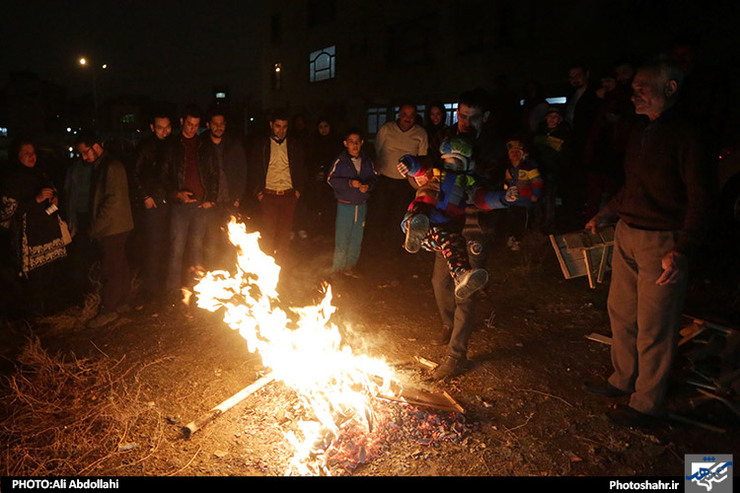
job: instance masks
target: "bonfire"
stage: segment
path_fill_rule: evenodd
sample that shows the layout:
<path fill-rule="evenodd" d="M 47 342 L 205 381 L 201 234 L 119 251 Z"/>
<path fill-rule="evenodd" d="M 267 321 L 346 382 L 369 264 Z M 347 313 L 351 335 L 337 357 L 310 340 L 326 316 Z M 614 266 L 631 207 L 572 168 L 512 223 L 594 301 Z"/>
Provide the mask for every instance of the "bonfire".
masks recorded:
<path fill-rule="evenodd" d="M 329 284 L 322 285 L 323 299 L 314 306 L 282 308 L 277 289 L 281 270 L 275 260 L 260 249 L 258 232 L 248 233 L 244 224 L 232 220 L 228 226 L 230 240 L 237 249 L 237 263 L 234 272 L 222 271 L 208 272 L 194 288 L 198 307 L 214 312 L 223 309 L 223 320 L 246 340 L 248 350 L 261 356 L 264 365 L 270 369 L 270 377 L 285 384 L 295 391 L 305 406 L 311 410 L 312 419 L 298 423 L 299 433 L 287 432 L 286 439 L 296 449 L 287 473 L 303 475 L 330 474 L 326 462 L 326 451 L 340 438 L 341 430 L 360 426 L 367 433 L 372 433 L 376 418 L 373 403 L 379 395 L 386 398 L 399 395 L 401 387 L 389 364 L 381 359 L 355 353 L 343 340 L 341 330 L 331 319 L 336 309 L 332 304 L 332 290 Z"/>

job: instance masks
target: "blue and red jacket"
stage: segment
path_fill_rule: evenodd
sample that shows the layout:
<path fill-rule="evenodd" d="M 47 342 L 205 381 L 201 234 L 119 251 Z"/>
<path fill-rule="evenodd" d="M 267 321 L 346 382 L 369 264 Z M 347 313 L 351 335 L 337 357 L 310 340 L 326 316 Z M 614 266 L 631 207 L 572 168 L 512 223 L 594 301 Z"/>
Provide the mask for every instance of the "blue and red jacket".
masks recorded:
<path fill-rule="evenodd" d="M 467 208 L 472 207 L 482 210 L 500 209 L 509 207 L 509 203 L 505 201 L 506 192 L 502 190 L 492 190 L 485 186 L 484 180 L 473 172 L 458 173 L 426 164 L 426 160 L 416 156 L 405 156 L 401 159 L 409 169 L 409 176 L 416 177 L 427 176 L 428 181 L 417 190 L 415 200 L 409 205 L 409 210 L 413 209 L 419 202 L 434 207 L 429 215 L 430 222 L 437 225 L 464 219 Z"/>
<path fill-rule="evenodd" d="M 356 205 L 364 204 L 375 187 L 377 180 L 377 173 L 371 159 L 365 154 L 360 151 L 361 166 L 358 172 L 347 150 L 343 150 L 337 157 L 331 167 L 327 177 L 328 184 L 333 188 L 335 196 L 338 202 L 345 204 Z M 359 180 L 360 182 L 369 186 L 369 191 L 363 194 L 359 189 L 350 186 L 350 180 Z"/>

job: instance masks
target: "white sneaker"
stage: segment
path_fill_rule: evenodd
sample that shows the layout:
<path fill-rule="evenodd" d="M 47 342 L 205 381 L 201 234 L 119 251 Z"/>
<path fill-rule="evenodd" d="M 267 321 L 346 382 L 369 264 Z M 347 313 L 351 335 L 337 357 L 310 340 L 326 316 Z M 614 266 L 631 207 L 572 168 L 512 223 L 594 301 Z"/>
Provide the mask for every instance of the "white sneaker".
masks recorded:
<path fill-rule="evenodd" d="M 421 248 L 421 243 L 429 230 L 430 224 L 428 217 L 423 214 L 417 214 L 409 220 L 406 226 L 406 235 L 404 245 L 405 250 L 410 253 L 417 253 Z"/>
<path fill-rule="evenodd" d="M 484 287 L 488 281 L 488 272 L 484 269 L 471 269 L 460 272 L 454 276 L 455 284 L 455 295 L 458 299 L 463 300 L 467 299 L 474 293 Z"/>

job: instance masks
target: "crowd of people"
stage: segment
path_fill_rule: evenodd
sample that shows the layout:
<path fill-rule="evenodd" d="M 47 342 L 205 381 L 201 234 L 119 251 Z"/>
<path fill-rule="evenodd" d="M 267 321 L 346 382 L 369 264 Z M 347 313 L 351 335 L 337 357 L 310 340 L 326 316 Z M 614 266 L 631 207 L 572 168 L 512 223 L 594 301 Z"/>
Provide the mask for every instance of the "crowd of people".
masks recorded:
<path fill-rule="evenodd" d="M 615 371 L 608 381 L 587 386 L 588 390 L 604 396 L 631 395 L 630 405 L 611 416 L 615 422 L 644 424 L 665 414 L 666 374 L 675 349 L 675 329 L 686 289 L 687 260 L 700 237 L 709 198 L 699 142 L 678 102 L 685 79 L 676 62 L 663 60 L 638 67 L 621 61 L 595 84 L 587 66 L 573 65 L 567 75 L 573 91 L 564 105 L 549 105 L 537 83 L 528 83 L 524 100 L 515 110 L 479 88 L 461 93 L 453 120 L 441 102 L 426 106 L 426 124 L 418 117 L 416 104 L 401 103 L 395 120 L 383 124 L 370 147 L 362 130 L 350 129 L 340 136 L 326 118 L 316 122 L 316 136 L 305 135 L 305 120 L 277 110 L 270 116 L 268 133 L 246 140 L 230 133 L 226 114 L 215 107 L 205 115 L 195 106 L 186 106 L 179 119 L 180 133 L 172 134 L 173 117 L 157 112 L 151 118 L 151 134 L 139 143 L 134 160 L 125 164 L 94 135 L 82 135 L 74 145 L 82 160 L 70 167 L 61 191 L 36 165 L 34 142 L 21 140 L 12 152 L 19 164 L 3 188 L 2 218 L 7 231 L 4 246 L 15 261 L 18 288 L 30 316 L 44 314 L 44 303 L 52 294 L 53 266 L 68 256 L 73 289 L 83 289 L 94 251 L 99 257 L 100 301 L 98 314 L 87 323 L 94 328 L 112 323 L 135 302 L 178 307 L 185 288 L 204 270 L 228 266 L 234 255 L 222 231 L 231 216 L 252 217 L 252 229 L 261 232 L 261 247 L 281 265 L 290 266 L 295 240 L 311 235 L 332 234 L 335 240 L 331 275 L 357 277 L 363 243 L 370 243 L 376 255 L 395 256 L 426 250 L 436 253 L 432 282 L 442 324 L 436 342 L 447 347 L 447 357 L 434 373 L 436 379 L 446 379 L 464 370 L 479 291 L 485 286 L 492 242 L 498 241 L 517 252 L 528 229 L 550 234 L 563 227 L 596 227 L 618 219 L 613 278 L 608 306 L 614 332 L 613 358 Z M 143 248 L 138 270 L 142 291 L 138 301 L 131 298 L 132 272 L 126 250 L 134 234 Z"/>

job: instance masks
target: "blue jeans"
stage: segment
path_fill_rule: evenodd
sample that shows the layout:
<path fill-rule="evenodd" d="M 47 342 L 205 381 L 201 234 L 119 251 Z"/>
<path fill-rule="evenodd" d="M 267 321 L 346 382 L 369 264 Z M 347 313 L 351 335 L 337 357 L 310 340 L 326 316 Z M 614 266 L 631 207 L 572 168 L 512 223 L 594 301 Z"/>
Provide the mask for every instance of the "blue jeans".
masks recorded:
<path fill-rule="evenodd" d="M 187 266 L 202 266 L 203 258 L 203 243 L 210 214 L 210 209 L 204 209 L 195 204 L 175 204 L 171 206 L 170 229 L 170 254 L 168 268 L 166 289 L 171 295 L 182 287 L 182 275 L 185 264 L 185 250 L 188 246 Z"/>
<path fill-rule="evenodd" d="M 367 204 L 355 205 L 338 203 L 337 207 L 335 241 L 335 248 L 333 262 L 333 270 L 341 272 L 352 269 L 357 263 L 359 259 L 364 232 L 364 228 L 367 211 Z"/>

